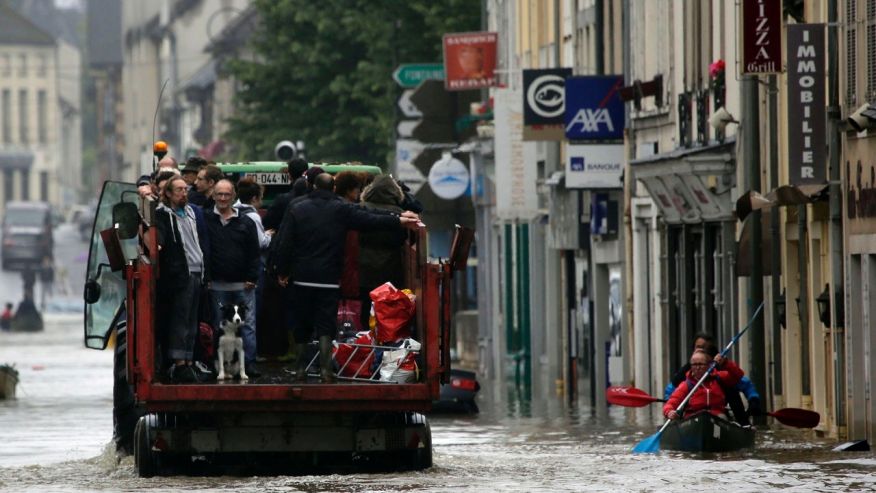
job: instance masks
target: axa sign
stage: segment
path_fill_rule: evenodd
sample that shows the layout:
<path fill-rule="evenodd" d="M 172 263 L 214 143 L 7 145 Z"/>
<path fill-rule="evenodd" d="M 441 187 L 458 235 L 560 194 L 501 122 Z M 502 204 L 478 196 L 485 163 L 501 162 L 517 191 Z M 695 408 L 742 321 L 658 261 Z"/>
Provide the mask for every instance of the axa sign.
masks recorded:
<path fill-rule="evenodd" d="M 569 141 L 618 140 L 623 139 L 624 119 L 624 107 L 619 95 L 619 91 L 623 85 L 623 77 L 616 75 L 608 76 L 586 76 L 570 77 L 566 79 L 565 90 L 565 136 Z"/>

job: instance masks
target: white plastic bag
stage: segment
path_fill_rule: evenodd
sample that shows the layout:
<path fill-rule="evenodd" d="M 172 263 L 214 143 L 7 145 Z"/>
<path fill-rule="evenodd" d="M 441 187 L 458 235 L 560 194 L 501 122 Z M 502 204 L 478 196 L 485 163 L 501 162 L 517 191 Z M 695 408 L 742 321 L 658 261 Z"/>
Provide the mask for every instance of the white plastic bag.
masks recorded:
<path fill-rule="evenodd" d="M 382 363 L 380 369 L 380 380 L 385 382 L 406 383 L 412 383 L 416 381 L 417 375 L 416 355 L 421 347 L 421 343 L 409 338 L 404 340 L 399 349 L 393 350 L 385 350 L 383 353 Z"/>

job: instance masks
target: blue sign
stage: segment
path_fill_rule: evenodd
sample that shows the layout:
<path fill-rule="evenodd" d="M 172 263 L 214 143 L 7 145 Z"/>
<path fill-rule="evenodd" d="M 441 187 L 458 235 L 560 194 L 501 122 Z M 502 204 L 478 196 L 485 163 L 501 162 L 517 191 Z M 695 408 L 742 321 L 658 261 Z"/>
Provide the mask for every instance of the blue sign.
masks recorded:
<path fill-rule="evenodd" d="M 565 110 L 564 121 L 566 138 L 575 141 L 600 140 L 622 140 L 624 127 L 624 107 L 619 92 L 623 85 L 623 77 L 615 74 L 610 76 L 586 76 L 568 77 L 565 82 Z"/>

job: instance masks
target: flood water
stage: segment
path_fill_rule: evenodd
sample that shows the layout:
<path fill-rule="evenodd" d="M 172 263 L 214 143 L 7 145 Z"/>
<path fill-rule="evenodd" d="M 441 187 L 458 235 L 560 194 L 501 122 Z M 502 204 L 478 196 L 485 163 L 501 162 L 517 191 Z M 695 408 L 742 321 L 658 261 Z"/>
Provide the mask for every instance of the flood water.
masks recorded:
<path fill-rule="evenodd" d="M 45 332 L 32 334 L 0 333 L 0 363 L 15 363 L 22 375 L 17 400 L 0 402 L 0 491 L 32 492 L 151 491 L 224 491 L 247 492 L 280 491 L 326 492 L 331 491 L 432 491 L 436 492 L 501 491 L 715 491 L 876 491 L 876 453 L 831 453 L 834 441 L 817 439 L 799 430 L 779 427 L 759 433 L 757 448 L 746 452 L 708 456 L 664 452 L 654 455 L 632 455 L 631 447 L 657 430 L 661 421 L 648 410 L 611 409 L 606 416 L 595 418 L 588 408 L 570 409 L 555 399 L 539 399 L 527 405 L 511 404 L 503 386 L 485 382 L 479 401 L 482 413 L 474 417 L 431 416 L 435 466 L 426 471 L 405 473 L 254 477 L 167 477 L 142 479 L 137 476 L 131 456 L 118 460 L 111 445 L 111 379 L 112 353 L 83 349 L 81 319 L 67 316 L 50 319 Z"/>

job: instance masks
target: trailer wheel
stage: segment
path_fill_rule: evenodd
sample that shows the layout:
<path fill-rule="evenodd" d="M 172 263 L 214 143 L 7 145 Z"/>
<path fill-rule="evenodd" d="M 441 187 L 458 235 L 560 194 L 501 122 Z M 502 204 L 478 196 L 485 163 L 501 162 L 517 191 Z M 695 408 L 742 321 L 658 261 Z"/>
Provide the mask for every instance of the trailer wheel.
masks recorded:
<path fill-rule="evenodd" d="M 137 421 L 134 433 L 134 455 L 135 463 L 139 476 L 146 478 L 154 476 L 158 470 L 158 463 L 156 455 L 152 450 L 150 437 L 148 420 L 149 416 L 143 416 Z"/>
<path fill-rule="evenodd" d="M 116 445 L 116 452 L 128 456 L 134 452 L 134 430 L 139 418 L 144 414 L 143 409 L 137 405 L 132 388 L 127 379 L 127 321 L 126 310 L 123 308 L 118 311 L 115 321 L 116 341 L 114 350 L 113 387 L 113 438 Z"/>
<path fill-rule="evenodd" d="M 413 470 L 424 470 L 432 467 L 433 463 L 432 451 L 431 428 L 427 418 L 421 414 L 417 413 L 411 413 L 406 418 L 406 426 L 417 428 L 424 446 L 417 449 L 415 454 L 410 454 L 410 468 Z"/>

